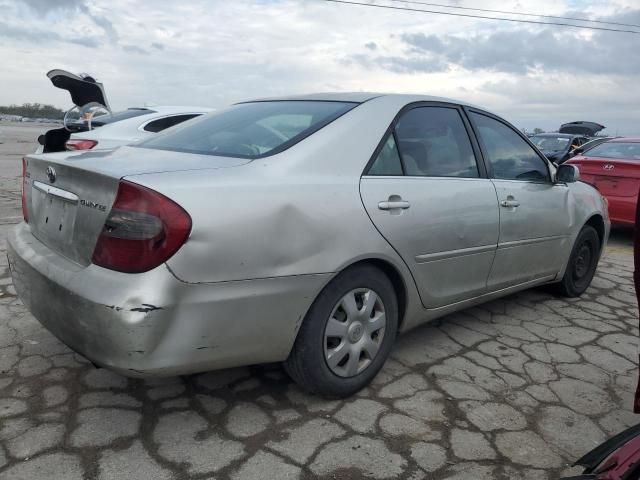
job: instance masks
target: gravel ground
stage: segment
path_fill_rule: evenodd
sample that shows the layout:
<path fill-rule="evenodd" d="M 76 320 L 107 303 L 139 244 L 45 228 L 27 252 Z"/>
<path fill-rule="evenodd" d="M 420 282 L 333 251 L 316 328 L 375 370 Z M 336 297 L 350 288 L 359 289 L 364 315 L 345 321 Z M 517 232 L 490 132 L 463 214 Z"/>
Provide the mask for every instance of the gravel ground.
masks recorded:
<path fill-rule="evenodd" d="M 394 478 L 403 479 L 554 479 L 579 470 L 569 468 L 575 459 L 611 435 L 638 421 L 630 411 L 637 374 L 638 316 L 632 281 L 632 253 L 629 232 L 616 232 L 591 288 L 580 300 L 558 299 L 542 290 L 531 290 L 455 314 L 413 331 L 400 338 L 386 366 L 371 386 L 347 401 L 328 401 L 308 396 L 293 385 L 277 364 L 142 382 L 93 367 L 64 346 L 38 324 L 15 295 L 4 254 L 0 255 L 0 480 L 131 479 L 144 480 L 195 479 Z M 0 248 L 4 253 L 6 231 L 20 218 L 19 195 L 20 156 L 36 148 L 32 141 L 42 127 L 0 123 Z"/>

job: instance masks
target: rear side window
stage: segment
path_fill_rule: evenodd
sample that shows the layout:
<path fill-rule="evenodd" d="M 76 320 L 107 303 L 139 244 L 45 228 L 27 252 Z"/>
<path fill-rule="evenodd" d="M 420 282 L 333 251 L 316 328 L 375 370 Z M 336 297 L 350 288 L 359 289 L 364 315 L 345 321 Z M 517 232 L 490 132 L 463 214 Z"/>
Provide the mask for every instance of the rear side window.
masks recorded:
<path fill-rule="evenodd" d="M 190 119 L 197 117 L 200 114 L 187 114 L 183 115 L 175 115 L 154 120 L 149 122 L 142 128 L 146 131 L 156 133 L 178 124 Z"/>
<path fill-rule="evenodd" d="M 399 154 L 394 136 L 389 134 L 374 162 L 367 173 L 368 175 L 381 176 L 399 176 L 403 175 L 403 171 Z"/>
<path fill-rule="evenodd" d="M 258 158 L 275 154 L 292 146 L 355 107 L 358 103 L 325 101 L 267 101 L 238 104 L 218 113 L 206 115 L 185 125 L 163 133 L 137 145 L 140 147 L 211 155 L 248 158 Z"/>
<path fill-rule="evenodd" d="M 524 139 L 512 129 L 501 122 L 487 116 L 473 112 L 470 113 L 471 117 L 477 127 L 480 139 L 483 144 L 492 168 L 492 174 L 494 178 L 499 179 L 538 181 L 550 181 L 548 167 L 546 163 Z"/>
<path fill-rule="evenodd" d="M 401 116 L 396 126 L 396 136 L 398 140 L 398 147 L 403 162 L 406 175 L 413 176 L 456 177 L 477 178 L 479 173 L 476 161 L 467 131 L 458 110 L 454 108 L 440 107 L 418 107 L 410 110 Z"/>

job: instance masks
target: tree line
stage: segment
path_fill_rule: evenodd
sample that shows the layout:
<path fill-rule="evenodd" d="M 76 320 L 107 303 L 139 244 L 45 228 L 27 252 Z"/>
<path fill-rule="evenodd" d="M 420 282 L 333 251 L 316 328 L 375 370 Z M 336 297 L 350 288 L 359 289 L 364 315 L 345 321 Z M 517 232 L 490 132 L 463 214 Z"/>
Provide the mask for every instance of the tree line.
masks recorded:
<path fill-rule="evenodd" d="M 24 117 L 37 118 L 58 119 L 62 119 L 65 113 L 64 111 L 52 105 L 36 103 L 25 103 L 21 105 L 0 106 L 0 114 L 17 115 Z"/>

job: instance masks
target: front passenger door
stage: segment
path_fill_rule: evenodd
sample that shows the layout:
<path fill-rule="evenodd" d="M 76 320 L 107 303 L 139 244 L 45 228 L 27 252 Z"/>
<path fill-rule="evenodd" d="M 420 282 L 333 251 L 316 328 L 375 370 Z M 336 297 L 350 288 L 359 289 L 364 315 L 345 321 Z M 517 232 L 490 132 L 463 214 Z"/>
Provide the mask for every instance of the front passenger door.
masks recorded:
<path fill-rule="evenodd" d="M 568 185 L 552 183 L 548 164 L 522 136 L 509 125 L 496 117 L 477 111 L 470 111 L 469 115 L 477 132 L 490 175 L 495 186 L 500 207 L 500 234 L 495 258 L 488 283 L 489 291 L 544 278 L 553 278 L 560 270 L 570 242 L 569 234 L 573 220 L 570 215 Z"/>

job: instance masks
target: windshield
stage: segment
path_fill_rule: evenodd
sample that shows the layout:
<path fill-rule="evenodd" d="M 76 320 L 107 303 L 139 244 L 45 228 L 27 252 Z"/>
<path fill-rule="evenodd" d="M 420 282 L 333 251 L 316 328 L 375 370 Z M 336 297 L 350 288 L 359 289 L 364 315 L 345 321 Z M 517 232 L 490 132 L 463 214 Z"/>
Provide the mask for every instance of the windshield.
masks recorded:
<path fill-rule="evenodd" d="M 268 101 L 237 104 L 219 113 L 207 115 L 159 135 L 137 145 L 138 147 L 223 156 L 247 158 L 257 158 L 277 153 L 290 147 L 355 107 L 357 103 L 325 101 Z"/>
<path fill-rule="evenodd" d="M 607 142 L 596 146 L 589 150 L 588 155 L 593 157 L 632 160 L 640 160 L 640 143 Z"/>
<path fill-rule="evenodd" d="M 555 152 L 564 150 L 568 148 L 570 140 L 570 138 L 559 137 L 545 136 L 534 136 L 529 138 L 538 148 L 544 152 Z"/>

